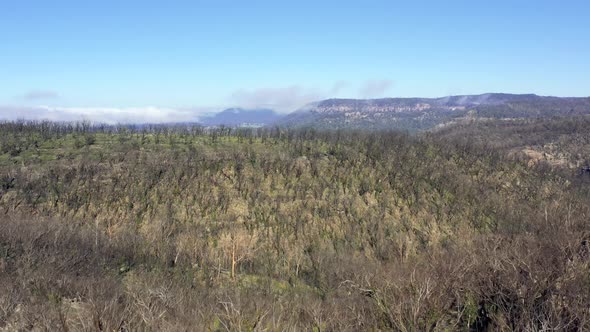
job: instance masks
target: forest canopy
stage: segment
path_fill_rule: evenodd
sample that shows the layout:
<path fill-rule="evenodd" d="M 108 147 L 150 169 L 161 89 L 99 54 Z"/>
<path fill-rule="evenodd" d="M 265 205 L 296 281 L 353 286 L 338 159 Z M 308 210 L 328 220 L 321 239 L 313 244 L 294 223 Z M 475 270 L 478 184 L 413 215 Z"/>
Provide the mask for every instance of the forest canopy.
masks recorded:
<path fill-rule="evenodd" d="M 589 328 L 590 175 L 582 171 L 588 162 L 590 122 L 585 118 L 571 120 L 559 119 L 495 120 L 465 122 L 417 135 L 390 131 L 332 130 L 269 128 L 204 128 L 196 126 L 98 126 L 87 123 L 4 122 L 0 126 L 0 327 L 9 329 L 183 330 L 190 326 L 202 330 L 421 330 L 550 329 L 583 330 Z"/>

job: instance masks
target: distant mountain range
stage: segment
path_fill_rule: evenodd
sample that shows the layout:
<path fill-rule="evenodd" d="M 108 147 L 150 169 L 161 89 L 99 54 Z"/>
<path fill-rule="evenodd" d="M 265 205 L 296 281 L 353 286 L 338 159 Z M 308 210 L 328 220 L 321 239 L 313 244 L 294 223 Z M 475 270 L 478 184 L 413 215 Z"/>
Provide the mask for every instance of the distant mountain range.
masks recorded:
<path fill-rule="evenodd" d="M 244 127 L 261 127 L 275 123 L 284 116 L 269 109 L 253 109 L 231 108 L 209 116 L 201 118 L 199 122 L 205 126 L 224 126 L 237 127 L 239 126 Z"/>
<path fill-rule="evenodd" d="M 582 115 L 590 114 L 590 98 L 566 97 L 548 97 L 531 94 L 517 94 L 489 93 L 478 95 L 449 96 L 440 98 L 395 98 L 373 99 L 329 99 L 309 104 L 279 120 L 276 124 L 291 127 L 395 129 L 413 131 L 429 129 L 448 122 L 466 117 L 475 118 L 529 118 L 559 116 Z"/>
<path fill-rule="evenodd" d="M 467 118 L 534 118 L 558 116 L 590 115 L 590 97 L 551 97 L 526 94 L 486 93 L 488 94 L 450 96 L 439 98 L 394 98 L 372 99 L 329 99 L 311 103 L 287 115 L 280 114 L 270 109 L 254 109 L 232 108 L 201 118 L 199 123 L 205 126 L 258 127 L 267 126 L 300 127 L 309 127 L 331 129 L 343 128 L 362 129 L 394 129 L 412 131 L 427 130 L 443 124 Z"/>

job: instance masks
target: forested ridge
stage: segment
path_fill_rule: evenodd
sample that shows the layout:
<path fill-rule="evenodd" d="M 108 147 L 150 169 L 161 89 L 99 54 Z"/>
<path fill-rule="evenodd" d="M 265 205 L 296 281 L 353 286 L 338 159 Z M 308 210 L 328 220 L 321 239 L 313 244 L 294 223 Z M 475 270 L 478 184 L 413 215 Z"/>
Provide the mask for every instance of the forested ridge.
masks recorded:
<path fill-rule="evenodd" d="M 293 127 L 310 127 L 327 129 L 336 128 L 386 130 L 400 130 L 414 132 L 426 131 L 450 122 L 459 121 L 465 118 L 490 119 L 504 119 L 537 121 L 544 118 L 550 120 L 555 117 L 576 118 L 590 115 L 590 98 L 584 97 L 552 97 L 527 94 L 487 93 L 479 95 L 467 95 L 449 96 L 438 98 L 392 98 L 370 99 L 329 99 L 311 103 L 279 120 L 278 124 Z"/>
<path fill-rule="evenodd" d="M 141 128 L 94 126 L 85 123 L 9 122 L 0 124 L 0 325 L 3 329 L 122 330 L 313 330 L 317 331 L 372 330 L 584 330 L 590 328 L 590 273 L 590 174 L 581 171 L 588 159 L 586 147 L 590 125 L 587 118 L 468 122 L 417 135 L 388 131 L 371 131 L 268 128 L 250 129 L 149 126 Z M 568 163 L 532 162 L 527 149 L 543 151 L 557 146 Z"/>
<path fill-rule="evenodd" d="M 523 152 L 535 162 L 537 161 L 567 168 L 578 168 L 590 165 L 590 117 L 586 116 L 578 117 L 564 117 L 525 119 L 518 120 L 514 119 L 494 120 L 488 119 L 465 119 L 437 129 L 433 132 L 438 138 L 458 143 L 475 145 L 481 147 L 489 147 L 504 153 L 516 155 Z"/>

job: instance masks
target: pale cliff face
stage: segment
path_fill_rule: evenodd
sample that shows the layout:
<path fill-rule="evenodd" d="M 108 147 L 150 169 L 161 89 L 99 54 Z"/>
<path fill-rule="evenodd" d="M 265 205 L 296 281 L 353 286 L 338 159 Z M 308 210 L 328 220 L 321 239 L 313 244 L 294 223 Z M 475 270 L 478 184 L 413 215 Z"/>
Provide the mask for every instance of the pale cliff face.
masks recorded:
<path fill-rule="evenodd" d="M 488 94 L 450 96 L 438 98 L 392 98 L 370 99 L 328 99 L 306 105 L 295 112 L 286 116 L 280 124 L 295 127 L 304 126 L 323 128 L 396 129 L 412 131 L 427 130 L 446 123 L 456 121 L 465 118 L 494 118 L 498 119 L 513 118 L 531 118 L 590 114 L 590 98 L 567 98 L 539 96 L 532 94 L 520 94 L 486 93 Z"/>
<path fill-rule="evenodd" d="M 401 113 L 422 112 L 430 110 L 434 108 L 451 111 L 458 110 L 464 110 L 466 106 L 457 106 L 435 105 L 428 103 L 417 103 L 408 105 L 392 104 L 381 104 L 377 105 L 372 103 L 362 104 L 355 103 L 353 104 L 342 104 L 322 105 L 318 105 L 314 108 L 312 110 L 319 113 L 352 113 L 356 112 L 367 113 Z"/>
<path fill-rule="evenodd" d="M 321 113 L 349 113 L 353 112 L 372 113 L 406 113 L 425 112 L 434 110 L 451 111 L 462 111 L 467 108 L 482 105 L 498 105 L 516 102 L 532 102 L 550 99 L 550 97 L 542 97 L 530 94 L 524 95 L 498 94 L 489 93 L 480 95 L 450 96 L 439 98 L 394 98 L 372 99 L 330 99 L 305 106 L 305 110 Z"/>
<path fill-rule="evenodd" d="M 314 111 L 321 113 L 349 113 L 353 112 L 370 113 L 388 113 L 417 112 L 421 112 L 429 110 L 433 108 L 432 104 L 424 103 L 418 103 L 414 105 L 365 105 L 361 106 L 357 105 L 343 105 L 321 106 L 316 107 Z M 454 111 L 455 110 L 464 110 L 466 106 L 435 106 L 439 109 Z"/>

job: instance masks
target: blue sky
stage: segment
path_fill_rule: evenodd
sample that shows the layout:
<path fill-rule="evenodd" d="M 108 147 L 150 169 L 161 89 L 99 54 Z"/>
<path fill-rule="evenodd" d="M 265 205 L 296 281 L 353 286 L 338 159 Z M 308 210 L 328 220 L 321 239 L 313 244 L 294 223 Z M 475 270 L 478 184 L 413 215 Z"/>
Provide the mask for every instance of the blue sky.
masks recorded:
<path fill-rule="evenodd" d="M 86 118 L 108 121 L 142 120 L 159 121 L 192 119 L 202 113 L 230 106 L 271 107 L 283 112 L 291 111 L 310 101 L 331 97 L 371 98 L 420 96 L 434 97 L 452 94 L 475 94 L 489 92 L 529 93 L 564 96 L 590 96 L 590 3 L 585 1 L 342 1 L 62 1 L 0 0 L 0 117 Z"/>

